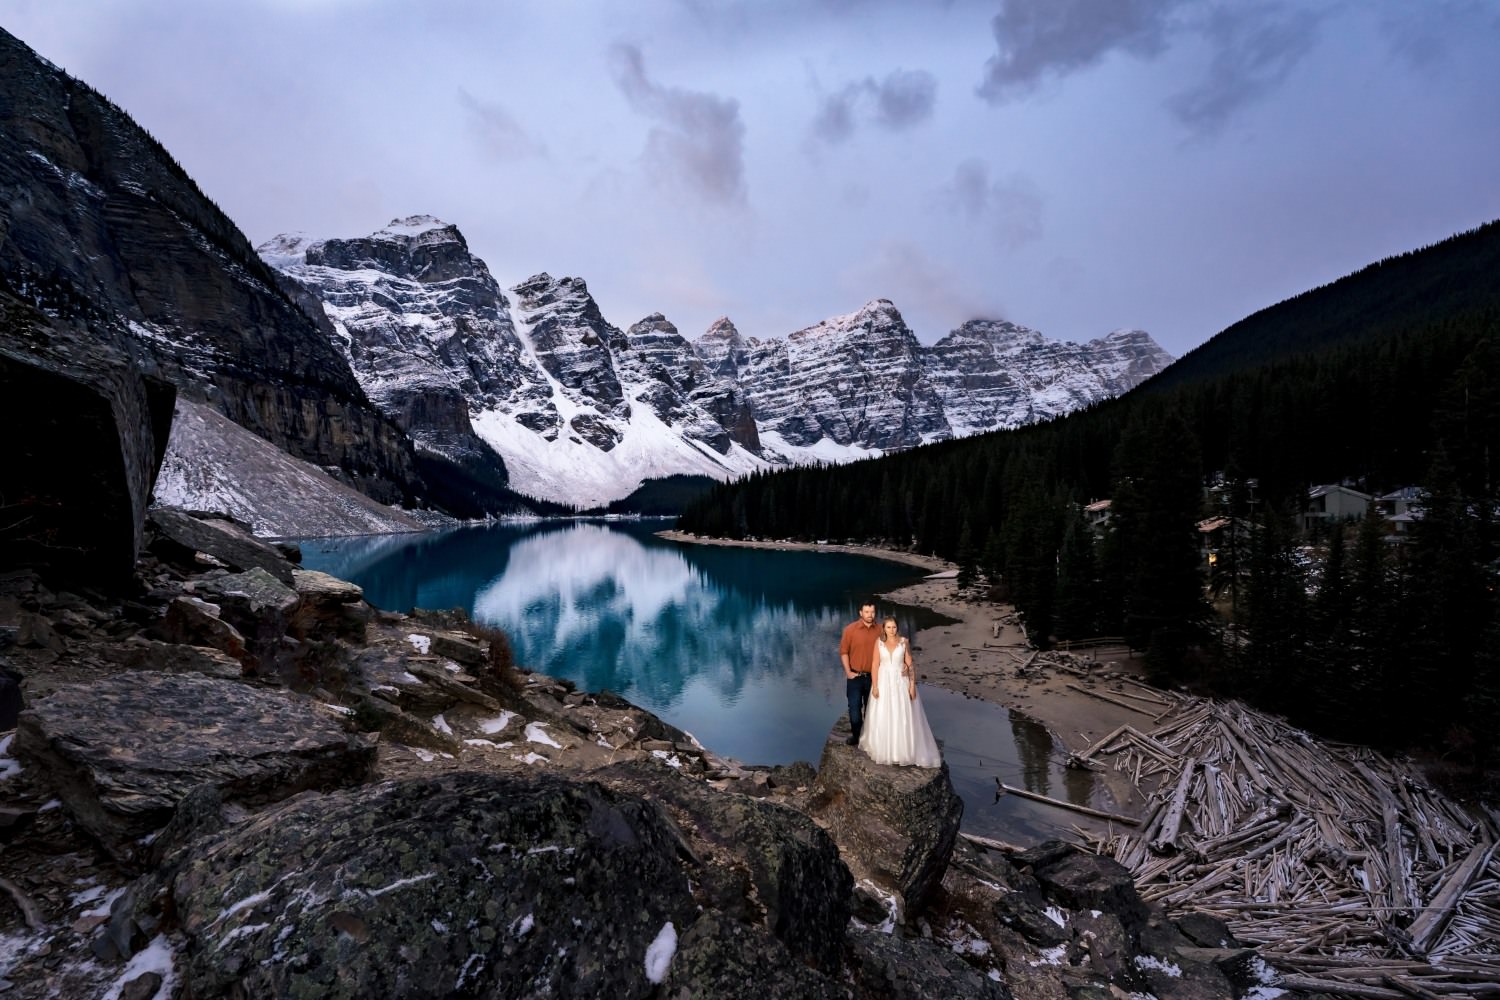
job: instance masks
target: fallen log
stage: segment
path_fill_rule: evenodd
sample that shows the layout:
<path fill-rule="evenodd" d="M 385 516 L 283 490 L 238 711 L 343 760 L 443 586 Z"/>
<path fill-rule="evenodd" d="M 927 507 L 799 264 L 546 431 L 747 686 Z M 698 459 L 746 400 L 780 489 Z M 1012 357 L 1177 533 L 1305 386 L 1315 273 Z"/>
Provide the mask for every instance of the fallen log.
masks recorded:
<path fill-rule="evenodd" d="M 1372 1000 L 1409 1000 L 1407 995 L 1391 988 L 1374 986 L 1333 979 L 1321 979 L 1309 976 L 1295 975 L 1282 977 L 1276 985 L 1289 990 L 1310 993 L 1324 993 L 1350 996 Z"/>
<path fill-rule="evenodd" d="M 1410 997 L 1414 997 L 1418 1000 L 1442 1000 L 1438 995 L 1409 980 L 1393 974 L 1388 973 L 1381 976 L 1382 983 Z"/>
<path fill-rule="evenodd" d="M 1023 852 L 1026 848 L 1000 840 L 966 832 L 960 831 L 958 835 L 971 842 L 985 848 L 1000 851 L 1004 853 L 1011 854 Z"/>
<path fill-rule="evenodd" d="M 1148 716 L 1154 716 L 1153 711 L 1111 696 L 1068 682 L 1065 687 L 1129 710 Z"/>
<path fill-rule="evenodd" d="M 1467 857 L 1452 873 L 1442 887 L 1409 928 L 1413 947 L 1417 952 L 1425 954 L 1451 918 L 1456 906 L 1477 874 L 1485 868 L 1494 849 L 1494 844 L 1482 843 L 1475 845 Z"/>
<path fill-rule="evenodd" d="M 997 777 L 996 782 L 1000 791 L 1047 804 L 1074 811 L 1085 815 L 1133 826 L 1138 825 L 1139 820 L 1133 817 L 1096 809 L 1047 796 L 1003 783 Z"/>
<path fill-rule="evenodd" d="M 1169 807 L 1164 815 L 1157 835 L 1149 842 L 1152 850 L 1157 853 L 1176 852 L 1180 847 L 1178 842 L 1179 831 L 1187 801 L 1189 786 L 1198 766 L 1198 760 L 1194 757 L 1186 763 L 1173 794 Z"/>

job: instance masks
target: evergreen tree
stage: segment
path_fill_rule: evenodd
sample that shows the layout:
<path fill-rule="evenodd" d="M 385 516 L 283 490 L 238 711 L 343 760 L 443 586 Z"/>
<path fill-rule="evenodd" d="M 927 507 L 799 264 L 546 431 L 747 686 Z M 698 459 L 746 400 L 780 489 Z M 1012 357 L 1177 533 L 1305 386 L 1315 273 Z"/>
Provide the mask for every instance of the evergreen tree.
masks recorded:
<path fill-rule="evenodd" d="M 1081 639 L 1098 635 L 1098 609 L 1101 599 L 1093 536 L 1083 518 L 1080 508 L 1075 504 L 1064 532 L 1058 570 L 1056 606 L 1056 633 L 1061 638 Z"/>
<path fill-rule="evenodd" d="M 1422 516 L 1413 523 L 1411 554 L 1408 566 L 1410 593 L 1408 608 L 1410 661 L 1400 674 L 1395 693 L 1418 733 L 1437 738 L 1451 721 L 1447 707 L 1452 693 L 1464 698 L 1472 688 L 1475 657 L 1479 654 L 1489 606 L 1475 506 L 1459 487 L 1458 478 L 1444 451 L 1438 450 L 1418 509 Z"/>
<path fill-rule="evenodd" d="M 1378 516 L 1371 513 L 1361 520 L 1356 537 L 1355 557 L 1353 563 L 1347 657 L 1349 666 L 1349 713 L 1330 720 L 1331 731 L 1341 735 L 1389 733 L 1393 726 L 1403 725 L 1401 706 L 1393 700 L 1393 676 L 1407 659 L 1400 613 L 1400 581 Z"/>
<path fill-rule="evenodd" d="M 1122 575 L 1125 634 L 1133 648 L 1154 651 L 1147 664 L 1158 679 L 1170 680 L 1179 674 L 1187 648 L 1198 639 L 1207 611 L 1200 568 L 1196 526 L 1202 507 L 1196 441 L 1183 419 L 1174 412 L 1151 412 L 1134 421 L 1123 433 L 1116 460 L 1117 475 L 1113 503 L 1117 565 Z"/>
<path fill-rule="evenodd" d="M 1308 623 L 1305 577 L 1294 547 L 1295 533 L 1289 513 L 1274 509 L 1267 511 L 1262 524 L 1252 539 L 1245 599 L 1245 627 L 1246 645 L 1242 657 L 1241 682 L 1254 699 L 1281 709 L 1302 705 L 1307 695 L 1305 663 Z"/>
<path fill-rule="evenodd" d="M 974 543 L 973 530 L 969 519 L 965 517 L 959 539 L 957 561 L 959 566 L 957 585 L 960 589 L 971 587 L 975 582 L 977 573 L 978 553 Z"/>

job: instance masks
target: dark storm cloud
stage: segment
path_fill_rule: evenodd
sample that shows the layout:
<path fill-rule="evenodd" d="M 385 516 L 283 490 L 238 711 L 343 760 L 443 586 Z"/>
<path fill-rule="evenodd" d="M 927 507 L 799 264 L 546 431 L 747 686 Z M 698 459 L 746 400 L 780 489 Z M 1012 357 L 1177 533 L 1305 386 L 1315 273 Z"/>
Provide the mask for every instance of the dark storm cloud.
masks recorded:
<path fill-rule="evenodd" d="M 1004 0 L 1000 12 L 990 21 L 999 51 L 989 59 L 977 94 L 993 104 L 1030 93 L 1048 76 L 1061 77 L 1099 62 L 1116 48 L 1140 56 L 1153 56 L 1165 49 L 1171 14 L 1184 0 Z"/>
<path fill-rule="evenodd" d="M 1015 249 L 1040 239 L 1043 234 L 1043 198 L 1036 184 L 1025 175 L 1014 173 L 1005 178 L 992 180 L 988 166 L 980 160 L 971 159 L 958 164 L 952 179 L 942 190 L 942 200 L 969 221 L 987 227 L 997 244 L 1007 249 Z"/>
<path fill-rule="evenodd" d="M 1414 68 L 1428 70 L 1440 66 L 1457 40 L 1467 37 L 1489 37 L 1500 43 L 1500 9 L 1489 0 L 1431 0 L 1422 4 L 1392 4 L 1381 19 L 1381 27 L 1393 50 Z"/>
<path fill-rule="evenodd" d="M 818 138 L 831 143 L 843 142 L 854 134 L 858 118 L 865 116 L 887 130 L 898 131 L 913 127 L 931 118 L 936 103 L 937 81 L 931 73 L 919 70 L 895 70 L 879 82 L 871 77 L 845 85 L 841 90 L 824 98 L 812 125 L 813 132 Z"/>
<path fill-rule="evenodd" d="M 855 128 L 855 104 L 863 92 L 862 84 L 849 84 L 841 91 L 825 98 L 812 126 L 815 135 L 829 143 L 840 143 L 851 137 Z"/>
<path fill-rule="evenodd" d="M 514 160 L 532 156 L 545 156 L 546 148 L 530 136 L 503 107 L 496 103 L 480 100 L 461 88 L 458 101 L 466 114 L 468 125 L 475 139 L 488 154 L 499 160 Z"/>
<path fill-rule="evenodd" d="M 876 120 L 887 128 L 902 129 L 921 123 L 931 117 L 936 100 L 937 82 L 932 74 L 918 70 L 911 71 L 899 70 L 890 74 L 874 88 L 877 111 Z"/>
<path fill-rule="evenodd" d="M 1226 7 L 1214 11 L 1202 28 L 1214 51 L 1208 78 L 1168 100 L 1168 109 L 1187 126 L 1197 131 L 1213 131 L 1241 107 L 1265 95 L 1279 84 L 1312 47 L 1321 14 L 1306 9 L 1294 10 L 1280 6 Z"/>
<path fill-rule="evenodd" d="M 634 111 L 658 123 L 647 136 L 646 159 L 656 168 L 679 178 L 703 199 L 720 204 L 742 204 L 745 200 L 743 130 L 738 101 L 711 94 L 658 85 L 647 76 L 641 51 L 634 45 L 617 44 L 610 49 L 611 68 L 616 83 Z"/>

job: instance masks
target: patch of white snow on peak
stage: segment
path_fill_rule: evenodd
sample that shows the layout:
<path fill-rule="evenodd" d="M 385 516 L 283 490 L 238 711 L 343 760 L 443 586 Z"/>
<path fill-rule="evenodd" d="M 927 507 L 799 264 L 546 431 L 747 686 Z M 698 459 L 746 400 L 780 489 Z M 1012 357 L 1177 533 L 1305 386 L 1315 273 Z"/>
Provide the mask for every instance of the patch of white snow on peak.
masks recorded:
<path fill-rule="evenodd" d="M 415 215 L 402 219 L 396 219 L 375 233 L 377 237 L 383 234 L 405 237 L 418 236 L 429 231 L 450 228 L 449 224 L 429 215 Z"/>
<path fill-rule="evenodd" d="M 645 973 L 648 980 L 654 984 L 663 983 L 677 947 L 678 938 L 673 923 L 668 921 L 663 926 L 647 949 L 645 957 Z"/>

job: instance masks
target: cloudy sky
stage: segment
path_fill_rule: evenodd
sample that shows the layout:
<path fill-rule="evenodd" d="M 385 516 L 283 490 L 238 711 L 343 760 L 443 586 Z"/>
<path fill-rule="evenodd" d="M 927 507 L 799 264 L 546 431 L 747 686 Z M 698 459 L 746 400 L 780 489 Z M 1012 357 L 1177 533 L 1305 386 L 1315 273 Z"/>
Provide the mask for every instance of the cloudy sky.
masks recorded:
<path fill-rule="evenodd" d="M 1003 317 L 1076 342 L 1122 327 L 1141 327 L 1178 355 L 1250 312 L 1372 262 L 1500 217 L 1500 0 L 593 0 L 5 0 L 0 25 L 115 101 L 161 141 L 255 243 L 289 230 L 317 237 L 366 235 L 394 218 L 425 212 L 456 224 L 506 287 L 540 271 L 584 277 L 608 319 L 622 327 L 659 310 L 691 338 L 725 314 L 748 336 L 780 336 L 883 296 L 894 301 L 921 340 L 931 342 L 968 317 Z"/>

